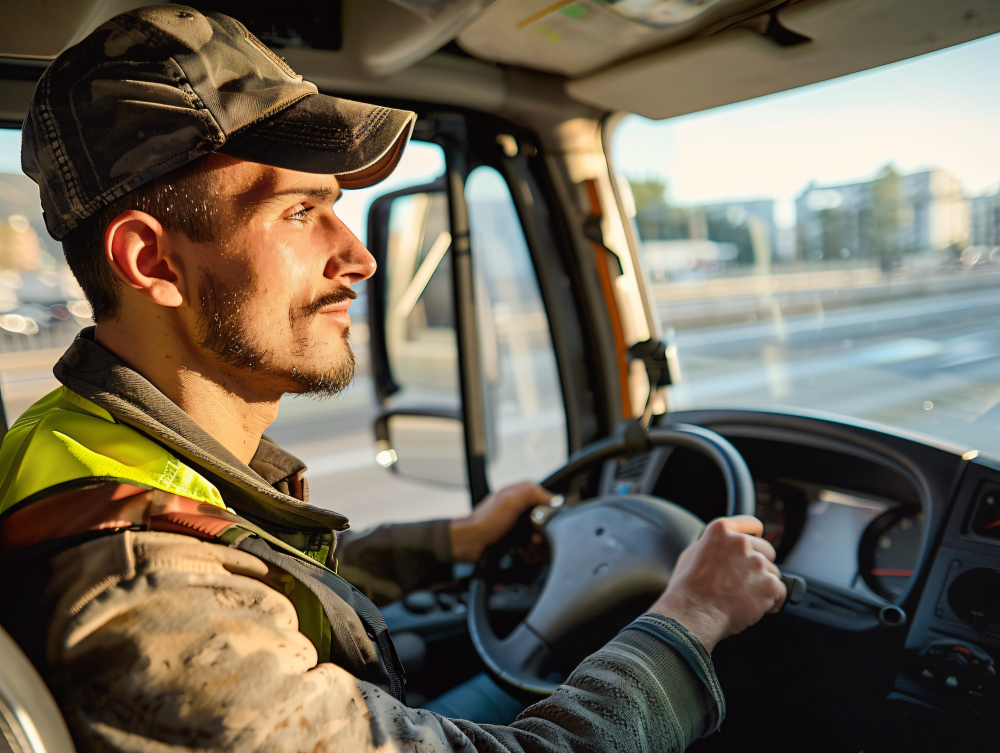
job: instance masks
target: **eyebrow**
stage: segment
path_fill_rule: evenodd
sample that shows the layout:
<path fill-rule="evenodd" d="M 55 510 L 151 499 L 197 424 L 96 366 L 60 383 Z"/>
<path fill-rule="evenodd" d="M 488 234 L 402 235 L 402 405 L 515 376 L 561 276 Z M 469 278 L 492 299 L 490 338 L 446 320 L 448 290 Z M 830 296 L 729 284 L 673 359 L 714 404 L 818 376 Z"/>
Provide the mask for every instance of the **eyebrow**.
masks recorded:
<path fill-rule="evenodd" d="M 343 189 L 337 190 L 327 187 L 303 188 L 299 187 L 276 192 L 256 201 L 251 202 L 250 207 L 257 207 L 277 202 L 284 198 L 293 196 L 311 199 L 319 203 L 326 203 L 335 204 L 344 194 Z"/>

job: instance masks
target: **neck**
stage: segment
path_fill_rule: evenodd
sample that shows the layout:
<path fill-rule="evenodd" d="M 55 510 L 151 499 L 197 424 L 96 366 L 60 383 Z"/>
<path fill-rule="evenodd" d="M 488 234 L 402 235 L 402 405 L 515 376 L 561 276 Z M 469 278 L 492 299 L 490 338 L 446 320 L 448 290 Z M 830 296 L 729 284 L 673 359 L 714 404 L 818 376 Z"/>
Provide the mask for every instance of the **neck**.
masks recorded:
<path fill-rule="evenodd" d="M 244 464 L 249 464 L 257 449 L 264 431 L 276 419 L 281 392 L 257 392 L 228 365 L 197 347 L 175 327 L 164 337 L 142 336 L 133 329 L 123 327 L 119 321 L 99 323 L 96 330 L 98 343 L 136 370 Z"/>

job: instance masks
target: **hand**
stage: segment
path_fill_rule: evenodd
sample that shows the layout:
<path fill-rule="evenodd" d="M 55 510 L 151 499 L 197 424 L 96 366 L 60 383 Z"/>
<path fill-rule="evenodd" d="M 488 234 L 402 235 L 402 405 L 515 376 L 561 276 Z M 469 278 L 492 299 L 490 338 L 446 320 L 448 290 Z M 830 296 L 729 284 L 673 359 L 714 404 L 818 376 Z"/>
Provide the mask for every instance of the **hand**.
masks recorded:
<path fill-rule="evenodd" d="M 530 482 L 524 482 L 505 488 L 485 498 L 468 517 L 452 521 L 450 529 L 453 557 L 456 562 L 476 563 L 480 560 L 486 548 L 500 540 L 514 525 L 520 515 L 534 506 L 547 503 L 553 495 L 538 485 Z"/>
<path fill-rule="evenodd" d="M 774 562 L 776 554 L 772 545 L 761 537 L 764 525 L 755 517 L 742 515 L 713 520 L 706 528 L 701 538 L 682 552 L 666 590 L 650 610 L 674 618 L 695 635 L 710 654 L 720 640 L 740 632 L 759 621 L 765 613 L 775 613 L 781 608 L 786 596 L 786 589 L 780 578 L 780 572 Z"/>

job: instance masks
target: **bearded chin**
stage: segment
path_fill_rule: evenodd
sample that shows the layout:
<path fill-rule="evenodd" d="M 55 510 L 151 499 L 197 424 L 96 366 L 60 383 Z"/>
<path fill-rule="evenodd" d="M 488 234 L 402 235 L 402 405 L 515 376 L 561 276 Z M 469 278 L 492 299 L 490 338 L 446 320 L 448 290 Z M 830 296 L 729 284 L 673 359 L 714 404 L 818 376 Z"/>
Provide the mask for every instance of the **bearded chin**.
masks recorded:
<path fill-rule="evenodd" d="M 291 380 L 301 388 L 287 391 L 316 397 L 321 399 L 336 396 L 345 390 L 350 384 L 353 378 L 356 361 L 355 355 L 348 340 L 348 330 L 344 332 L 344 344 L 345 352 L 340 362 L 335 368 L 319 370 L 301 370 L 293 366 L 290 376 Z"/>
<path fill-rule="evenodd" d="M 356 359 L 349 342 L 349 329 L 343 331 L 343 349 L 335 365 L 325 368 L 291 366 L 290 370 L 277 364 L 273 352 L 264 346 L 247 329 L 241 310 L 246 311 L 256 289 L 256 280 L 252 277 L 247 284 L 238 289 L 227 286 L 219 277 L 206 270 L 199 285 L 199 295 L 202 305 L 198 315 L 197 324 L 201 347 L 212 352 L 224 362 L 246 373 L 246 382 L 251 385 L 255 378 L 285 383 L 285 392 L 327 398 L 338 395 L 349 386 L 353 378 Z M 305 342 L 294 343 L 292 359 L 301 358 L 309 347 Z"/>

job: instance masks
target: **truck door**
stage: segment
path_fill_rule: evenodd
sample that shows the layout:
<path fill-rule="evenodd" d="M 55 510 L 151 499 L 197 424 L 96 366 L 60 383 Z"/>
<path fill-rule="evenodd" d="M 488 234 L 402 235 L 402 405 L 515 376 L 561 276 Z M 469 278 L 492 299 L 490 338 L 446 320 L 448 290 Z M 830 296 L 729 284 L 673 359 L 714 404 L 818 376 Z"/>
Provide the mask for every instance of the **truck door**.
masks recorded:
<path fill-rule="evenodd" d="M 571 447 L 570 424 L 565 397 L 567 376 L 554 343 L 551 308 L 558 300 L 542 293 L 551 283 L 528 241 L 523 205 L 542 201 L 527 182 L 511 184 L 510 143 L 495 140 L 485 156 L 469 145 L 462 122 L 450 118 L 433 136 L 445 151 L 446 173 L 433 182 L 387 194 L 374 202 L 369 214 L 369 246 L 381 268 L 369 286 L 373 378 L 383 412 L 376 422 L 380 463 L 398 474 L 446 486 L 467 486 L 475 503 L 491 490 L 516 482 L 541 478 L 564 462 Z M 563 304 L 562 319 L 572 316 L 572 298 Z"/>

